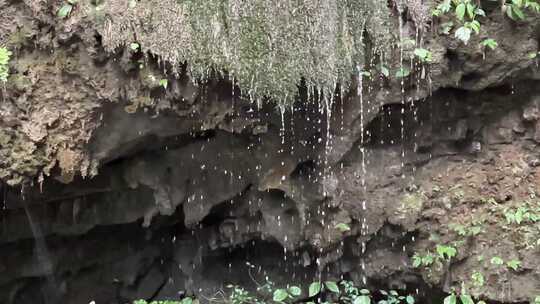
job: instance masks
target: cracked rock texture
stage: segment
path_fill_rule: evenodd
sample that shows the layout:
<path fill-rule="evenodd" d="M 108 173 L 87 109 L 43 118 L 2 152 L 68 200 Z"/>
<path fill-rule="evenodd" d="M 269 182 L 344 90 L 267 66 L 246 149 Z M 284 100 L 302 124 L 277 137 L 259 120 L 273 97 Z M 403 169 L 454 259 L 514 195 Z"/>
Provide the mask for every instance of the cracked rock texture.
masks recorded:
<path fill-rule="evenodd" d="M 294 101 L 280 107 L 270 98 L 260 103 L 250 99 L 246 89 L 216 72 L 203 80 L 191 77 L 189 63 L 180 64 L 161 53 L 167 44 L 152 45 L 152 22 L 132 27 L 143 49 L 132 50 L 129 36 L 111 43 L 103 28 L 115 16 L 137 22 L 152 11 L 123 11 L 112 5 L 130 5 L 128 1 L 105 1 L 105 12 L 86 2 L 76 5 L 70 17 L 59 21 L 55 13 L 63 1 L 0 0 L 0 43 L 14 51 L 8 82 L 0 92 L 0 188 L 3 196 L 0 229 L 0 303 L 126 303 L 135 299 L 174 299 L 193 294 L 208 302 L 230 283 L 253 287 L 267 276 L 278 284 L 308 284 L 318 276 L 366 281 L 368 287 L 417 288 L 427 302 L 441 292 L 465 286 L 473 296 L 490 301 L 523 303 L 540 294 L 540 223 L 531 217 L 540 212 L 540 69 L 526 54 L 539 49 L 540 27 L 538 18 L 517 25 L 495 11 L 488 11 L 482 30 L 466 47 L 435 30 L 438 26 L 425 16 L 427 4 L 408 0 L 404 8 L 387 3 L 392 19 L 403 9 L 404 34 L 414 40 L 416 31 L 422 32 L 424 46 L 433 52 L 433 63 L 427 67 L 413 62 L 413 74 L 402 81 L 374 74 L 371 79 L 352 77 L 347 90 L 339 90 L 330 103 L 298 79 L 299 93 Z M 441 244 L 456 246 L 458 253 L 451 263 L 413 267 L 412 256 L 431 253 Z M 498 40 L 499 48 L 485 53 L 476 46 L 486 36 Z M 522 262 L 516 270 L 490 263 L 492 256 Z M 529 216 L 524 222 L 508 221 L 508 214 L 526 206 Z M 482 272 L 486 286 L 471 285 L 471 274 Z M 398 48 L 390 58 L 389 67 L 399 66 Z"/>

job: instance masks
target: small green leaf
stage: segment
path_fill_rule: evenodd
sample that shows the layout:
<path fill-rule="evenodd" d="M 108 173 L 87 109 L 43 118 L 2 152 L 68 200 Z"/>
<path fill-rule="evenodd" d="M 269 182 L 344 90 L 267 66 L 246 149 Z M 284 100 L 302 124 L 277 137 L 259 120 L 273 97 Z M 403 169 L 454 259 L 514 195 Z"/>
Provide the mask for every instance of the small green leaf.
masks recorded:
<path fill-rule="evenodd" d="M 407 304 L 414 304 L 415 302 L 415 300 L 413 296 L 409 295 L 405 298 Z"/>
<path fill-rule="evenodd" d="M 475 13 L 476 15 L 485 17 L 486 15 L 485 11 L 484 10 L 480 8 L 476 8 Z"/>
<path fill-rule="evenodd" d="M 455 33 L 455 37 L 460 40 L 466 45 L 469 41 L 472 33 L 472 30 L 464 26 L 458 28 Z"/>
<path fill-rule="evenodd" d="M 474 19 L 475 15 L 475 6 L 471 3 L 467 3 L 466 6 L 467 13 L 470 19 Z"/>
<path fill-rule="evenodd" d="M 340 223 L 338 224 L 334 227 L 342 232 L 346 232 L 351 230 L 350 226 L 348 224 L 342 223 Z"/>
<path fill-rule="evenodd" d="M 460 294 L 460 299 L 462 304 L 474 304 L 474 302 L 471 296 L 470 295 L 462 294 L 461 296 Z"/>
<path fill-rule="evenodd" d="M 488 38 L 481 42 L 481 45 L 492 50 L 496 49 L 498 46 L 498 44 L 494 39 Z"/>
<path fill-rule="evenodd" d="M 443 303 L 446 304 L 456 304 L 457 300 L 456 302 L 457 299 L 455 294 L 452 294 L 448 296 L 444 298 L 444 299 Z"/>
<path fill-rule="evenodd" d="M 402 67 L 397 71 L 395 76 L 398 78 L 404 78 L 410 75 L 410 70 L 406 67 Z"/>
<path fill-rule="evenodd" d="M 360 295 L 354 299 L 353 304 L 370 304 L 371 302 L 371 298 L 369 296 L 365 295 Z"/>
<path fill-rule="evenodd" d="M 309 289 L 309 297 L 312 297 L 320 293 L 321 289 L 321 285 L 320 282 L 314 282 L 310 284 Z"/>
<path fill-rule="evenodd" d="M 440 26 L 440 30 L 441 34 L 448 35 L 449 35 L 454 25 L 455 24 L 451 21 L 443 23 Z"/>
<path fill-rule="evenodd" d="M 62 18 L 66 18 L 71 13 L 73 6 L 70 4 L 65 4 L 58 10 L 57 15 L 58 17 Z"/>
<path fill-rule="evenodd" d="M 428 63 L 432 61 L 432 55 L 430 51 L 426 49 L 422 48 L 417 48 L 414 50 L 414 54 L 420 59 L 420 61 Z"/>
<path fill-rule="evenodd" d="M 191 304 L 193 303 L 193 299 L 190 297 L 186 297 L 185 299 L 184 297 L 180 303 L 181 304 Z"/>
<path fill-rule="evenodd" d="M 512 8 L 512 13 L 520 20 L 524 20 L 525 18 L 525 16 L 523 12 L 520 7 L 513 5 Z"/>
<path fill-rule="evenodd" d="M 162 88 L 167 89 L 168 85 L 168 80 L 166 79 L 160 79 L 159 82 L 159 86 L 164 87 Z"/>
<path fill-rule="evenodd" d="M 273 301 L 277 302 L 281 302 L 285 300 L 289 296 L 286 290 L 284 289 L 278 289 L 274 291 L 273 296 Z"/>
<path fill-rule="evenodd" d="M 333 281 L 326 281 L 325 284 L 326 288 L 332 292 L 337 294 L 341 293 L 340 292 L 338 285 Z"/>
<path fill-rule="evenodd" d="M 466 7 L 465 3 L 460 3 L 456 8 L 455 12 L 457 17 L 460 21 L 463 21 L 466 11 Z"/>
<path fill-rule="evenodd" d="M 365 295 L 369 295 L 370 293 L 371 292 L 367 289 L 362 289 L 358 292 L 360 292 L 360 294 Z M 385 291 L 380 291 L 383 292 Z"/>
<path fill-rule="evenodd" d="M 413 261 L 412 266 L 415 268 L 417 268 L 421 266 L 422 262 L 422 261 L 421 257 L 420 257 L 416 255 L 415 256 L 414 255 L 412 259 Z"/>
<path fill-rule="evenodd" d="M 297 286 L 292 286 L 288 288 L 289 293 L 293 296 L 300 296 L 302 292 L 302 290 Z"/>

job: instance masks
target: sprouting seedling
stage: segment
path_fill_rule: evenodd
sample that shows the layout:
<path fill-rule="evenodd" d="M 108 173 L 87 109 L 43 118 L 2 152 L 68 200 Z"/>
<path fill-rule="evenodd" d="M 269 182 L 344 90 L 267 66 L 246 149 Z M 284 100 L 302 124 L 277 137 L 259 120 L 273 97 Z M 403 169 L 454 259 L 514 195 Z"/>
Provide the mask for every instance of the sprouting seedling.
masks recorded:
<path fill-rule="evenodd" d="M 518 260 L 509 260 L 511 261 L 507 261 L 507 263 L 506 263 L 508 267 L 515 271 L 517 271 L 521 265 L 521 262 Z"/>
<path fill-rule="evenodd" d="M 57 16 L 60 18 L 67 18 L 70 14 L 72 11 L 75 4 L 79 1 L 77 0 L 68 0 L 66 1 L 68 2 L 61 6 L 57 13 Z"/>
<path fill-rule="evenodd" d="M 487 38 L 481 42 L 481 44 L 485 49 L 489 49 L 494 50 L 498 47 L 498 42 L 491 38 Z"/>
<path fill-rule="evenodd" d="M 0 47 L 0 82 L 4 83 L 7 82 L 7 79 L 9 75 L 9 67 L 8 65 L 12 54 L 8 49 L 4 47 Z"/>

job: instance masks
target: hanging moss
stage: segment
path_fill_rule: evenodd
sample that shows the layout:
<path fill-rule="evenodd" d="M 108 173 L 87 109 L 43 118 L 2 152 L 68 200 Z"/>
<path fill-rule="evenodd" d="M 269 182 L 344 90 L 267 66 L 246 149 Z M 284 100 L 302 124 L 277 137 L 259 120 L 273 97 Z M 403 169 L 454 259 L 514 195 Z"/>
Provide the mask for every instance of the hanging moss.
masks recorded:
<path fill-rule="evenodd" d="M 104 3 L 102 8 L 107 16 L 100 29 L 106 48 L 111 51 L 137 41 L 144 52 L 150 52 L 174 64 L 187 62 L 194 77 L 205 79 L 211 71 L 225 72 L 239 84 L 244 93 L 256 98 L 269 97 L 284 102 L 293 98 L 297 92 L 297 85 L 301 79 L 305 79 L 308 86 L 328 93 L 333 91 L 337 83 L 342 83 L 345 88 L 357 65 L 362 65 L 366 56 L 363 35 L 367 35 L 375 48 L 389 45 L 393 38 L 391 32 L 393 27 L 386 1 L 372 0 L 359 1 L 355 0 L 255 0 L 251 1 L 235 0 L 153 0 L 141 1 L 111 0 Z"/>

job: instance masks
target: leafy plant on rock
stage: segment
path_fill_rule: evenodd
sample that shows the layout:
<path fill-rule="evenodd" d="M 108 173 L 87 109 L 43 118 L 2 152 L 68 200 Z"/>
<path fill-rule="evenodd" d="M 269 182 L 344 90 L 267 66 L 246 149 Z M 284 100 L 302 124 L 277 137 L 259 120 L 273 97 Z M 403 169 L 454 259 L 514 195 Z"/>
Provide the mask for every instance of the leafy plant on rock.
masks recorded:
<path fill-rule="evenodd" d="M 441 3 L 432 11 L 432 15 L 438 17 L 452 12 L 461 25 L 455 32 L 453 35 L 467 45 L 473 33 L 479 34 L 481 25 L 479 21 L 475 19 L 479 16 L 485 16 L 485 12 L 480 8 L 471 0 L 446 0 Z M 454 24 L 452 23 L 448 29 L 447 32 L 449 33 Z"/>
<path fill-rule="evenodd" d="M 415 302 L 415 298 L 410 295 L 406 296 L 402 295 L 399 295 L 398 291 L 392 290 L 388 291 L 388 292 L 384 290 L 380 290 L 380 292 L 385 298 L 379 301 L 378 300 L 378 304 L 401 304 L 399 303 L 414 304 Z"/>
<path fill-rule="evenodd" d="M 522 21 L 526 19 L 526 15 L 524 11 L 528 10 L 535 13 L 540 13 L 540 4 L 535 0 L 513 0 L 509 1 L 505 1 L 502 5 L 502 9 L 506 14 L 509 18 L 515 21 Z"/>

